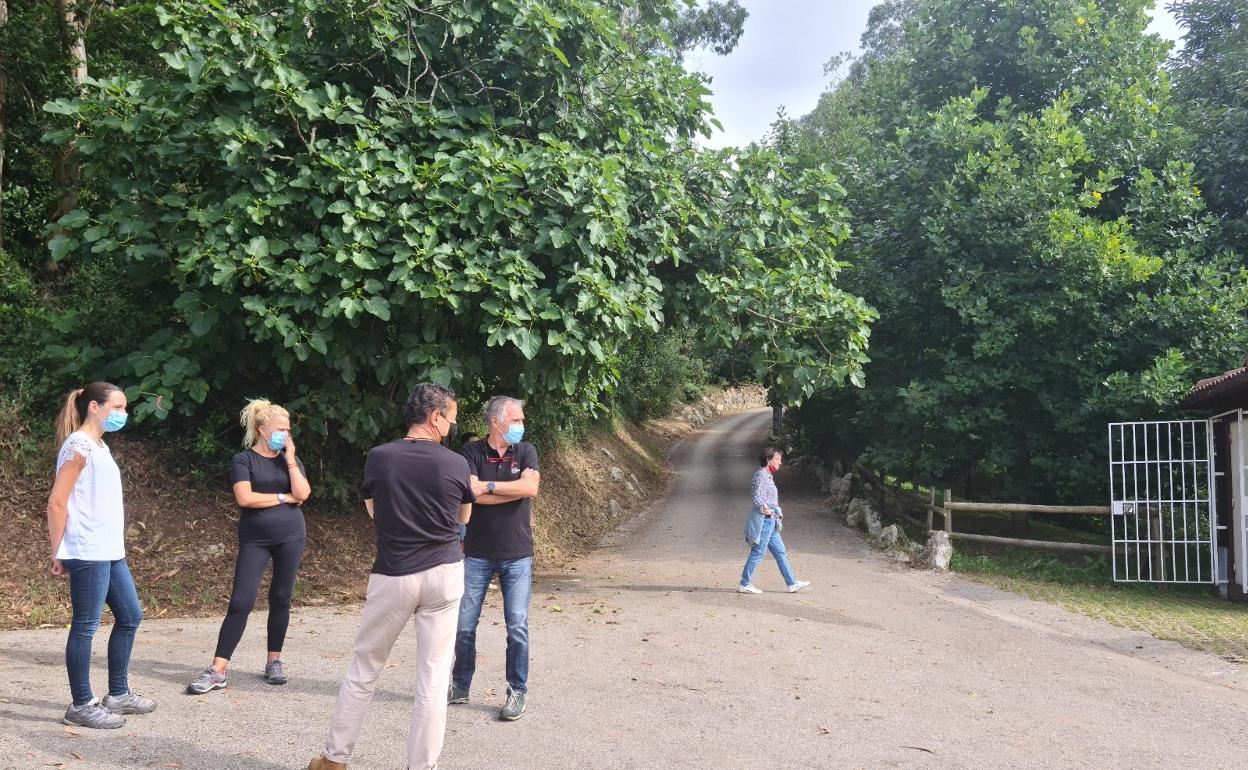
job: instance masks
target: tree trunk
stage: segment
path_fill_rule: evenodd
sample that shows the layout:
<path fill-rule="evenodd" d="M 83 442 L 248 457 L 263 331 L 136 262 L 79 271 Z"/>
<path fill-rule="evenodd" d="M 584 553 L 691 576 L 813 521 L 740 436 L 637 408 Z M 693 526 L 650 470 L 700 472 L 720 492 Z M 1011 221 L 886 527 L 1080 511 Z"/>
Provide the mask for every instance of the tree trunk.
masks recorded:
<path fill-rule="evenodd" d="M 779 437 L 784 425 L 784 417 L 785 407 L 782 405 L 774 405 L 772 408 L 772 434 Z"/>
<path fill-rule="evenodd" d="M 85 35 L 89 20 L 84 3 L 79 0 L 55 0 L 58 13 L 63 22 L 63 28 L 74 63 L 74 79 L 80 91 L 88 76 Z M 55 183 L 62 191 L 50 221 L 55 222 L 68 213 L 78 208 L 78 193 L 80 181 L 80 171 L 76 157 L 76 142 L 71 140 L 63 149 L 55 176 Z M 47 265 L 49 270 L 55 271 L 57 266 L 50 258 Z M 55 237 L 60 231 L 54 230 L 49 237 Z"/>
<path fill-rule="evenodd" d="M 5 144 L 6 139 L 5 132 L 5 115 L 7 76 L 4 60 L 0 57 L 0 251 L 4 245 L 4 178 Z M 0 0 L 0 32 L 8 23 L 8 11 L 7 0 Z"/>

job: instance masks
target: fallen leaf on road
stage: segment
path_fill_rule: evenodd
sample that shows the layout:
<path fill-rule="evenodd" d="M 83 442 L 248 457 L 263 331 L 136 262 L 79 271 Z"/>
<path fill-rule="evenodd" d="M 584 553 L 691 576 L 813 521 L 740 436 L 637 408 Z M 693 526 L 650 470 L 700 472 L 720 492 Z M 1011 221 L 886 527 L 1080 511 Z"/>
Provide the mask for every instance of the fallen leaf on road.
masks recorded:
<path fill-rule="evenodd" d="M 71 755 L 71 756 L 80 761 L 83 761 L 84 757 L 78 754 L 78 753 L 70 751 Z"/>
<path fill-rule="evenodd" d="M 831 729 L 825 726 L 819 726 L 818 729 L 819 734 L 824 735 L 831 734 Z"/>
<path fill-rule="evenodd" d="M 920 751 L 925 752 L 930 754 L 934 754 L 936 753 L 932 750 L 924 747 L 903 745 L 901 748 L 911 749 Z"/>
<path fill-rule="evenodd" d="M 80 737 L 80 733 L 77 732 L 69 726 L 65 725 L 67 726 L 63 726 L 63 729 L 66 734 L 76 737 Z"/>

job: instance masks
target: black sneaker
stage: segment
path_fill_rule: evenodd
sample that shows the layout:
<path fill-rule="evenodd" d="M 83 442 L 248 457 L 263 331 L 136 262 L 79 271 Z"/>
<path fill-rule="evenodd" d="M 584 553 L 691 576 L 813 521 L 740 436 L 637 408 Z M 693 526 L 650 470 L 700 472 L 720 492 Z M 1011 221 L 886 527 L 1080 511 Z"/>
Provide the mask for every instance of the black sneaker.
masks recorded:
<path fill-rule="evenodd" d="M 469 702 L 469 690 L 465 688 L 460 688 L 452 682 L 448 688 L 448 704 L 465 704 Z"/>

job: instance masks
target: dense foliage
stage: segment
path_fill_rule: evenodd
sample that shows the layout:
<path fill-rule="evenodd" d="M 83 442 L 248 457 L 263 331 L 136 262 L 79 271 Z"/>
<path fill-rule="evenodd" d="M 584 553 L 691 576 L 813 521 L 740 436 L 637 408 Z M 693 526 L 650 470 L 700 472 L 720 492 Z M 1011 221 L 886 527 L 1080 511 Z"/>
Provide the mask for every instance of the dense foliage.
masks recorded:
<path fill-rule="evenodd" d="M 709 152 L 695 146 L 709 119 L 704 79 L 682 69 L 676 35 L 731 48 L 744 17 L 736 3 L 716 4 L 713 17 L 685 12 L 675 3 L 584 0 L 483 0 L 257 4 L 173 0 L 159 5 L 96 9 L 102 15 L 132 10 L 146 20 L 145 38 L 159 58 L 112 65 L 45 106 L 52 144 L 69 151 L 94 192 L 48 229 L 50 253 L 63 274 L 99 271 L 94 283 L 134 324 L 107 344 L 83 344 L 84 318 L 62 325 L 61 354 L 71 361 L 60 387 L 99 373 L 127 384 L 137 418 L 215 419 L 223 426 L 239 396 L 263 393 L 286 402 L 318 436 L 359 446 L 393 431 L 400 396 L 412 382 L 427 378 L 453 385 L 471 400 L 501 390 L 525 397 L 554 424 L 656 397 L 619 392 L 632 345 L 664 345 L 661 329 L 679 325 L 702 350 L 727 342 L 747 351 L 756 377 L 795 402 L 822 386 L 860 380 L 871 310 L 837 288 L 834 249 L 848 234 L 839 186 L 821 167 L 792 172 L 772 150 Z M 93 313 L 97 293 L 71 303 Z"/>
<path fill-rule="evenodd" d="M 525 397 L 542 426 L 567 429 L 604 414 L 656 415 L 714 373 L 766 383 L 776 403 L 805 404 L 796 423 L 818 451 L 973 493 L 1080 502 L 1102 496 L 1104 422 L 1172 414 L 1190 381 L 1240 363 L 1248 350 L 1246 277 L 1245 11 L 1238 0 L 1181 0 L 1173 6 L 1187 29 L 1186 46 L 1168 61 L 1166 43 L 1147 33 L 1147 0 L 888 0 L 873 9 L 860 56 L 833 59 L 841 78 L 809 116 L 780 121 L 764 145 L 713 152 L 698 147 L 710 124 L 705 78 L 683 68 L 682 53 L 694 46 L 730 51 L 748 18 L 736 0 L 399 0 L 73 3 L 68 0 L 0 0 L 0 120 L 5 158 L 0 174 L 0 398 L 46 413 L 57 391 L 101 375 L 127 384 L 142 430 L 160 425 L 214 454 L 242 396 L 268 395 L 293 407 L 328 463 L 394 430 L 400 393 L 419 378 L 452 383 L 471 402 L 500 389 Z"/>
<path fill-rule="evenodd" d="M 1195 143 L 1193 158 L 1202 187 L 1202 193 L 1212 211 L 1222 222 L 1225 241 L 1241 254 L 1248 252 L 1248 4 L 1231 0 L 1182 0 L 1170 6 L 1184 29 L 1184 45 L 1177 53 L 1173 68 L 1177 96 L 1182 106 L 1181 115 Z"/>
<path fill-rule="evenodd" d="M 1106 421 L 1170 415 L 1196 375 L 1205 376 L 1240 362 L 1248 344 L 1243 322 L 1248 296 L 1239 258 L 1219 248 L 1217 223 L 1206 214 L 1164 67 L 1167 45 L 1146 32 L 1148 1 L 1005 3 L 988 0 L 925 0 L 880 6 L 864 39 L 865 53 L 811 115 L 777 127 L 774 143 L 813 164 L 832 163 L 849 190 L 855 234 L 847 254 L 854 267 L 846 284 L 879 309 L 865 391 L 829 390 L 807 404 L 800 420 L 811 443 L 838 456 L 859 458 L 898 475 L 954 485 L 960 493 L 998 495 L 1036 501 L 1098 499 L 1103 488 Z"/>

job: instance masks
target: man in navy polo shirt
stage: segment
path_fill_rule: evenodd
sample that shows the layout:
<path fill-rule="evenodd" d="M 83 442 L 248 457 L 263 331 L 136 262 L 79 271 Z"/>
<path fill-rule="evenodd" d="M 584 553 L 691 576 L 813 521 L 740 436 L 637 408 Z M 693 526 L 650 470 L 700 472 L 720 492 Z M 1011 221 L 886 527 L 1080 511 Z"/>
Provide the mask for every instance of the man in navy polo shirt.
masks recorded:
<path fill-rule="evenodd" d="M 522 440 L 524 429 L 523 401 L 506 396 L 494 396 L 486 405 L 488 432 L 485 440 L 466 445 L 460 450 L 470 467 L 471 482 L 476 499 L 475 514 L 468 524 L 464 545 L 464 592 L 459 610 L 452 681 L 448 690 L 448 703 L 467 703 L 476 663 L 476 631 L 483 603 L 491 578 L 497 573 L 502 593 L 507 634 L 506 667 L 507 697 L 499 718 L 512 722 L 524 714 L 529 662 L 528 626 L 527 620 L 531 594 L 533 543 L 530 499 L 538 493 L 540 478 L 536 449 Z"/>

